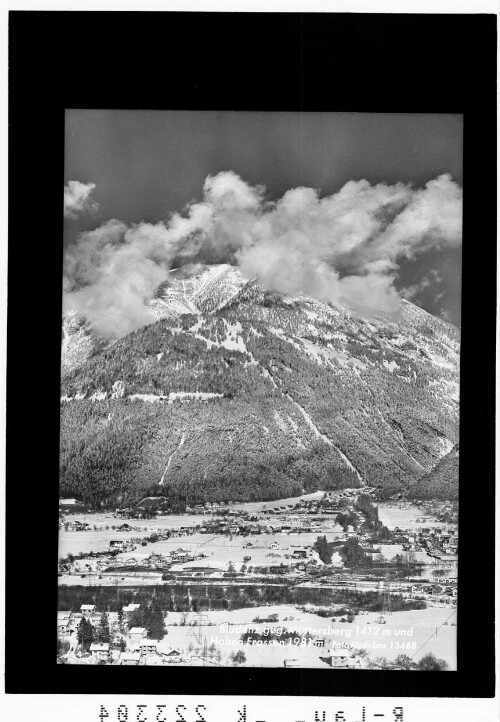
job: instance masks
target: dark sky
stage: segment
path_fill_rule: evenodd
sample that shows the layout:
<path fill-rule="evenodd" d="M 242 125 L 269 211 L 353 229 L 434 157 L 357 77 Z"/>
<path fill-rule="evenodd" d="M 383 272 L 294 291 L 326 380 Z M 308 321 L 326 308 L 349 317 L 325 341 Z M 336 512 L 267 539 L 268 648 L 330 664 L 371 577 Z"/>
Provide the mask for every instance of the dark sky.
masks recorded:
<path fill-rule="evenodd" d="M 419 186 L 443 173 L 449 173 L 457 183 L 462 184 L 462 117 L 457 115 L 408 114 L 224 112 L 88 110 L 71 110 L 66 113 L 65 179 L 97 184 L 93 195 L 100 205 L 98 216 L 65 225 L 69 243 L 78 231 L 92 227 L 112 217 L 128 222 L 158 221 L 183 208 L 189 201 L 200 200 L 205 177 L 223 170 L 232 170 L 249 183 L 266 185 L 268 199 L 278 198 L 288 189 L 302 185 L 317 188 L 322 196 L 338 191 L 347 181 L 365 178 L 372 183 L 401 181 Z M 460 251 L 447 250 L 423 256 L 401 267 L 400 282 L 403 286 L 419 284 L 430 271 L 436 271 L 441 279 L 421 291 L 415 300 L 433 314 L 442 313 L 455 323 L 460 325 Z"/>

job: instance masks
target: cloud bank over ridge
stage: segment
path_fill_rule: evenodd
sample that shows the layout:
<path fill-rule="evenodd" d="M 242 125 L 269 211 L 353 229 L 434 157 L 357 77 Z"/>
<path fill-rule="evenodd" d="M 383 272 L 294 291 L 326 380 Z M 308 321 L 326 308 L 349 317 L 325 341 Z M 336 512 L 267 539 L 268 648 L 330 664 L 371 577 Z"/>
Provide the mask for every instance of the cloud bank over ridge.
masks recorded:
<path fill-rule="evenodd" d="M 181 214 L 176 212 L 165 222 L 128 225 L 118 220 L 110 220 L 94 230 L 82 233 L 66 250 L 64 264 L 64 309 L 84 314 L 96 332 L 107 337 L 119 337 L 152 321 L 146 307 L 172 266 L 192 262 L 236 264 L 247 279 L 257 276 L 264 287 L 294 295 L 304 293 L 323 301 L 339 304 L 370 314 L 381 312 L 396 315 L 401 300 L 394 286 L 400 263 L 432 249 L 455 247 L 461 244 L 462 220 L 462 190 L 447 174 L 439 176 L 420 189 L 401 183 L 372 185 L 366 180 L 350 181 L 336 193 L 321 198 L 316 189 L 302 187 L 291 189 L 275 202 L 266 200 L 264 186 L 251 186 L 230 170 L 205 179 L 202 200 L 188 205 Z M 90 190 L 86 193 L 74 185 L 68 211 L 75 214 L 77 206 L 86 209 L 94 184 L 78 184 Z"/>

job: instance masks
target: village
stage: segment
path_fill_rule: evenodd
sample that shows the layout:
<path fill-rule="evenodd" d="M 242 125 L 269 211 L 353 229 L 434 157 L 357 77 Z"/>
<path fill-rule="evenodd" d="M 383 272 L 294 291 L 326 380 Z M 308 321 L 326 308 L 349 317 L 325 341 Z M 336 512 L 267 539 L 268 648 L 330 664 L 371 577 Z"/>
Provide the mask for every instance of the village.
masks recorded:
<path fill-rule="evenodd" d="M 362 617 L 364 628 L 386 634 L 400 618 L 408 631 L 408 619 L 430 619 L 421 629 L 452 627 L 456 621 L 444 622 L 456 612 L 458 535 L 456 521 L 457 509 L 448 503 L 411 508 L 397 500 L 384 506 L 375 504 L 372 488 L 312 493 L 301 498 L 264 503 L 198 506 L 180 515 L 161 514 L 144 509 L 117 510 L 112 514 L 72 512 L 68 503 L 60 513 L 60 553 L 59 566 L 60 604 L 57 624 L 62 663 L 119 664 L 225 664 L 260 666 L 298 666 L 361 667 L 374 664 L 376 646 L 367 650 L 360 635 L 351 645 L 332 646 L 334 629 L 353 628 Z M 298 654 L 283 638 L 275 638 L 271 648 L 263 630 L 258 641 L 247 640 L 240 649 L 241 635 L 218 634 L 218 626 L 236 616 L 240 624 L 250 623 L 260 609 L 264 619 L 283 620 L 304 617 L 330 623 L 330 634 L 300 638 Z M 156 613 L 162 615 L 165 633 L 155 637 L 133 617 L 139 608 L 149 610 L 152 598 L 161 594 L 164 600 Z M 117 589 L 135 595 L 141 590 L 141 602 L 116 606 Z M 392 665 L 404 647 L 385 650 L 380 669 L 392 655 Z M 97 589 L 107 596 L 103 604 L 92 603 Z M 72 540 L 84 548 L 77 552 Z M 241 602 L 242 589 L 247 601 Z"/>
<path fill-rule="evenodd" d="M 169 524 L 169 515 L 158 517 L 164 525 L 146 526 L 124 522 L 122 509 L 116 511 L 111 524 L 100 525 L 78 518 L 60 517 L 61 552 L 74 532 L 99 536 L 98 543 L 88 551 L 70 552 L 59 560 L 60 584 L 67 583 L 69 577 L 91 580 L 93 584 L 103 584 L 142 577 L 153 582 L 187 576 L 208 578 L 249 577 L 266 575 L 283 577 L 326 578 L 333 575 L 332 581 L 340 581 L 339 574 L 345 564 L 338 552 L 348 539 L 356 539 L 366 560 L 366 566 L 406 567 L 420 581 L 435 581 L 440 577 L 451 583 L 456 582 L 458 535 L 456 523 L 436 523 L 435 518 L 422 514 L 407 528 L 381 524 L 375 506 L 369 501 L 367 509 L 359 508 L 359 499 L 370 499 L 371 489 L 324 493 L 287 503 L 253 505 L 255 509 L 206 505 L 201 515 L 199 508 L 175 518 L 177 525 Z M 336 547 L 328 559 L 321 559 L 314 547 L 319 535 L 323 535 Z M 373 518 L 366 520 L 367 510 Z"/>
<path fill-rule="evenodd" d="M 201 613 L 153 611 L 138 603 L 129 603 L 117 612 L 99 611 L 95 604 L 82 604 L 78 612 L 58 611 L 58 661 L 63 664 L 99 664 L 129 666 L 147 665 L 242 666 L 325 667 L 339 669 L 369 668 L 374 669 L 422 669 L 412 653 L 426 644 L 425 630 L 419 629 L 416 619 L 411 623 L 365 614 L 354 615 L 348 610 L 347 617 L 326 619 L 312 606 L 300 606 L 294 609 L 284 605 L 247 609 L 211 616 Z M 451 628 L 457 624 L 444 619 L 446 643 L 450 642 Z M 143 619 L 145 626 L 138 626 L 137 619 Z"/>

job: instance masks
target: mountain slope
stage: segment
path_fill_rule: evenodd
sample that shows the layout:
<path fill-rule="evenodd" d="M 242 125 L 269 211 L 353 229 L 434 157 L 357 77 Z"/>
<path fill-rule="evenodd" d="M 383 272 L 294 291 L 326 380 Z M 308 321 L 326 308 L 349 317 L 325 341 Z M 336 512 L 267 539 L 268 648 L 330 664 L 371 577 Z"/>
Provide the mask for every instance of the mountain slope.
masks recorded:
<path fill-rule="evenodd" d="M 343 308 L 332 307 L 307 297 L 292 298 L 265 290 L 255 281 L 246 283 L 231 266 L 184 270 L 160 289 L 150 311 L 160 320 L 102 348 L 93 348 L 80 365 L 66 366 L 62 380 L 61 443 L 61 489 L 94 502 L 134 498 L 143 491 L 168 493 L 176 502 L 221 499 L 271 499 L 311 490 L 365 483 L 382 486 L 387 493 L 409 488 L 458 442 L 458 380 L 459 338 L 458 329 L 404 301 L 398 323 L 385 318 L 365 319 Z"/>
<path fill-rule="evenodd" d="M 459 458 L 459 446 L 457 443 L 447 455 L 443 457 L 429 473 L 419 479 L 412 490 L 412 498 L 425 500 L 430 499 L 458 500 Z"/>
<path fill-rule="evenodd" d="M 225 264 L 210 266 L 202 266 L 198 264 L 189 264 L 170 272 L 169 279 L 158 288 L 155 297 L 149 305 L 148 309 L 153 320 L 178 318 L 183 314 L 211 314 L 231 301 L 244 286 L 246 282 L 235 267 Z M 93 334 L 90 324 L 82 317 L 70 312 L 63 321 L 62 356 L 62 368 L 63 374 L 80 366 L 97 351 L 112 344 Z"/>
<path fill-rule="evenodd" d="M 104 340 L 94 335 L 87 321 L 82 317 L 70 311 L 63 320 L 62 329 L 61 362 L 61 369 L 63 374 L 73 370 L 80 366 L 97 351 L 109 345 Z"/>

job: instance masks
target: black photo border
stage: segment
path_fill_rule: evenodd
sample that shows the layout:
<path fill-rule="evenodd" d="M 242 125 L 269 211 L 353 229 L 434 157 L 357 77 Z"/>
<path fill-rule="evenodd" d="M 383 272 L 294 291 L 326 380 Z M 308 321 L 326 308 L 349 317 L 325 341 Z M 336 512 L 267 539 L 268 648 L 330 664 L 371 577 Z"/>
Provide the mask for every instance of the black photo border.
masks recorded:
<path fill-rule="evenodd" d="M 9 17 L 9 216 L 6 505 L 6 693 L 214 694 L 360 696 L 485 697 L 494 696 L 494 521 L 495 487 L 494 431 L 496 280 L 496 15 L 285 14 L 15 11 Z M 64 112 L 66 108 L 132 108 L 143 109 L 404 112 L 454 113 L 464 116 L 464 219 L 461 381 L 460 536 L 458 614 L 458 671 L 442 673 L 363 671 L 180 668 L 174 669 L 70 666 L 55 664 L 55 644 L 59 412 L 64 144 Z M 19 625 L 28 622 L 29 636 Z"/>

